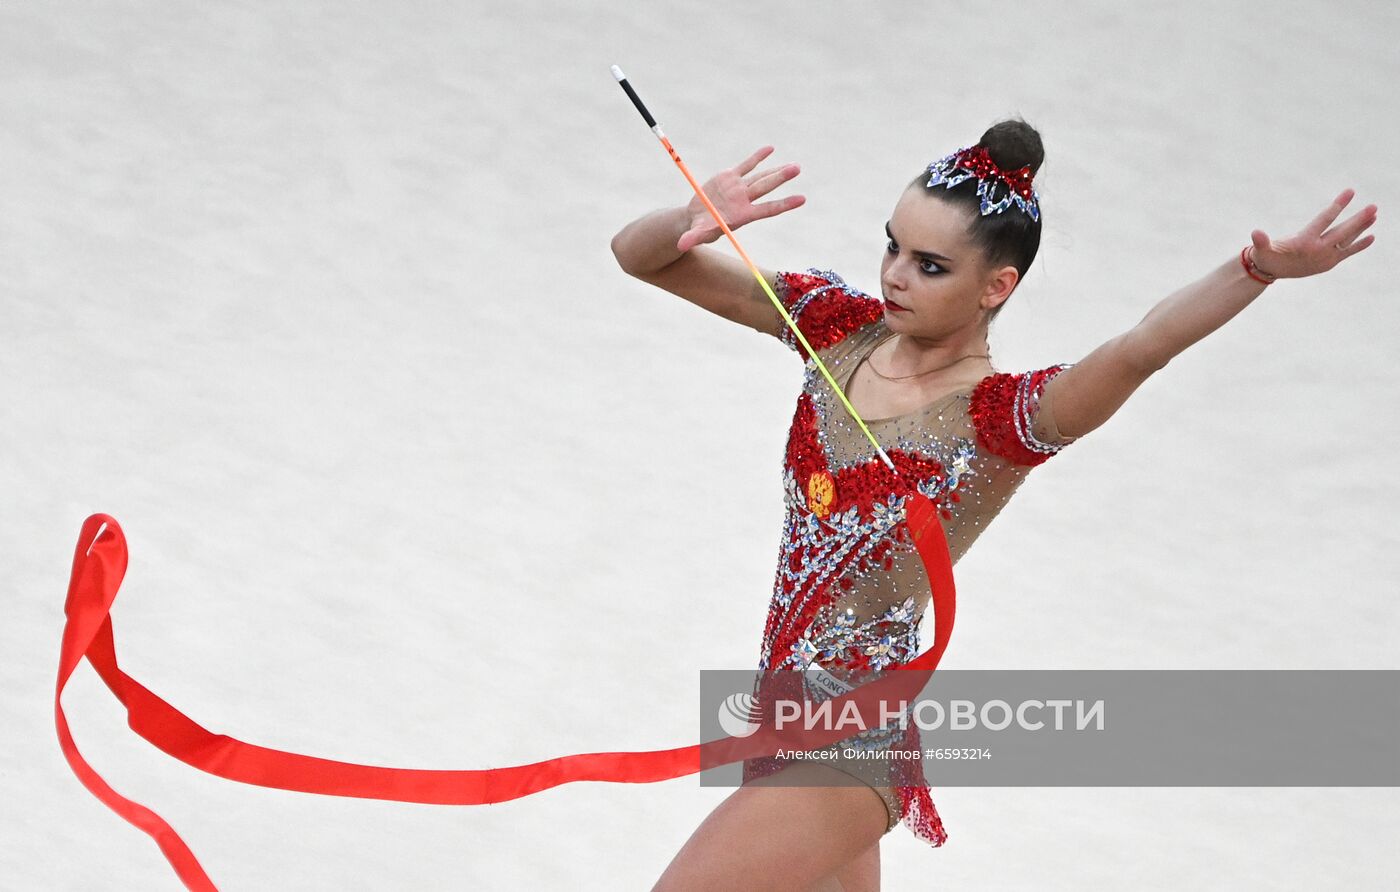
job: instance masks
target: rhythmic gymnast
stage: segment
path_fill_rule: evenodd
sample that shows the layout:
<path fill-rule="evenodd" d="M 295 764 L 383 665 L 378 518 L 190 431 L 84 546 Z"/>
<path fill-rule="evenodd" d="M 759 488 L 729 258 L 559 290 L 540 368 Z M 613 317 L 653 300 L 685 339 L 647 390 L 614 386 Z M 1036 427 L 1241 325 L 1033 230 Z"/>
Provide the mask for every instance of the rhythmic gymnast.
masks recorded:
<path fill-rule="evenodd" d="M 1354 194 L 1348 188 L 1295 237 L 1275 242 L 1258 229 L 1238 255 L 1162 300 L 1137 325 L 1073 362 L 1012 374 L 994 370 L 987 329 L 1025 275 L 1039 246 L 1041 213 L 1033 176 L 1044 158 L 1039 134 L 1023 121 L 998 122 L 978 142 L 931 163 L 902 192 L 887 223 L 878 299 L 829 271 L 773 272 L 753 265 L 731 230 L 800 207 L 802 196 L 756 202 L 800 173 L 795 163 L 756 171 L 773 150 L 767 146 L 702 185 L 695 181 L 616 66 L 613 72 L 697 193 L 687 206 L 650 213 L 617 233 L 612 248 L 623 270 L 734 321 L 776 337 L 805 360 L 806 375 L 791 425 L 783 467 L 786 522 L 758 663 L 765 679 L 823 676 L 836 687 L 824 698 L 859 705 L 866 730 L 850 738 L 779 730 L 770 716 L 743 734 L 662 750 L 583 753 L 497 768 L 446 770 L 363 765 L 268 748 L 206 729 L 124 671 L 117 662 L 111 611 L 129 560 L 124 531 L 114 517 L 99 512 L 86 518 L 74 549 L 55 695 L 55 718 L 61 749 L 77 777 L 106 806 L 153 838 L 187 889 L 209 892 L 217 887 L 177 831 L 154 811 L 114 790 L 84 759 L 68 727 L 60 697 L 81 660 L 86 659 L 126 709 L 130 728 L 164 752 L 200 770 L 238 782 L 315 794 L 449 805 L 481 805 L 517 799 L 572 782 L 648 783 L 742 762 L 744 783 L 697 828 L 658 880 L 657 890 L 708 888 L 854 890 L 879 888 L 879 840 L 902 821 L 919 839 L 939 847 L 947 836 L 924 779 L 912 730 L 870 725 L 875 697 L 908 689 L 936 667 L 951 633 L 954 602 L 952 567 L 1017 489 L 1027 472 L 1106 421 L 1148 376 L 1241 311 L 1275 280 L 1321 274 L 1373 243 L 1374 204 L 1334 224 Z M 920 653 L 918 625 L 933 604 L 934 643 Z M 812 743 L 800 753 L 840 755 L 828 760 L 785 758 L 782 743 Z M 743 263 L 706 246 L 722 233 L 731 239 Z M 913 758 L 848 758 L 847 749 L 858 755 L 912 753 Z"/>
<path fill-rule="evenodd" d="M 936 507 L 955 563 L 1012 497 L 1030 470 L 1106 422 L 1141 384 L 1177 355 L 1236 316 L 1278 279 L 1316 276 L 1370 246 L 1377 209 L 1373 204 L 1334 224 L 1355 193 L 1347 188 L 1295 236 L 1277 241 L 1254 229 L 1249 244 L 1202 277 L 1162 299 L 1139 323 L 1078 359 L 1013 374 L 995 369 L 987 333 L 1037 256 L 1043 220 L 1034 178 L 1045 157 L 1039 133 L 1023 120 L 1004 120 L 991 126 L 976 143 L 935 160 L 902 190 L 885 226 L 877 297 L 864 293 L 830 270 L 758 271 L 899 469 L 897 478 L 856 427 L 748 265 L 710 246 L 723 232 L 701 198 L 644 215 L 615 234 L 611 247 L 623 271 L 721 316 L 777 338 L 806 361 L 806 375 L 789 431 L 783 468 L 786 522 L 758 662 L 760 670 L 821 670 L 852 684 L 919 654 L 919 625 L 929 602 L 930 581 L 911 541 L 898 479 L 911 478 Z M 941 847 L 947 836 L 916 761 L 842 756 L 852 745 L 867 751 L 904 745 L 909 738 L 877 728 L 827 748 L 833 758 L 796 760 L 765 757 L 744 761 L 744 783 L 704 820 L 666 868 L 653 890 L 746 889 L 874 890 L 880 886 L 879 840 L 901 822 L 929 845 Z M 796 163 L 755 170 L 774 150 L 768 145 L 699 186 L 730 230 L 801 207 L 803 195 L 757 201 L 800 174 Z"/>

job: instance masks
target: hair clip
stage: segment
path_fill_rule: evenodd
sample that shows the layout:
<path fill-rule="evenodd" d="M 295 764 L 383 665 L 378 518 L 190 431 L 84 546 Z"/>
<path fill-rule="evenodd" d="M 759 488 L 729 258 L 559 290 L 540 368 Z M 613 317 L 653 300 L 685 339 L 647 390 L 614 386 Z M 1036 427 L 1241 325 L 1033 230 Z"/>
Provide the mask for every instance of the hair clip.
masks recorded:
<path fill-rule="evenodd" d="M 942 183 L 948 189 L 972 177 L 979 179 L 977 193 L 981 200 L 981 215 L 1000 213 L 1014 203 L 1034 220 L 1039 221 L 1038 194 L 1033 187 L 1033 177 L 1029 164 L 1014 171 L 1003 171 L 992 159 L 986 147 L 980 145 L 972 147 L 965 147 L 930 164 L 928 168 L 930 176 L 926 186 L 931 187 Z M 999 183 L 1007 187 L 1004 196 L 995 202 L 992 197 Z"/>

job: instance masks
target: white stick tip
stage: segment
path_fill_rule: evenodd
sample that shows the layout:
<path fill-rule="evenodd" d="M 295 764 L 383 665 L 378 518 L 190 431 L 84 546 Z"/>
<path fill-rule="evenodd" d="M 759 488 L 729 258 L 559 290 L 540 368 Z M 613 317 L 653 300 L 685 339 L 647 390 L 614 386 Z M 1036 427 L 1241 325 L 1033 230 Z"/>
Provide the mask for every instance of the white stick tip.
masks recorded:
<path fill-rule="evenodd" d="M 619 66 L 613 64 L 610 68 L 612 74 L 618 82 L 625 80 L 625 76 Z"/>

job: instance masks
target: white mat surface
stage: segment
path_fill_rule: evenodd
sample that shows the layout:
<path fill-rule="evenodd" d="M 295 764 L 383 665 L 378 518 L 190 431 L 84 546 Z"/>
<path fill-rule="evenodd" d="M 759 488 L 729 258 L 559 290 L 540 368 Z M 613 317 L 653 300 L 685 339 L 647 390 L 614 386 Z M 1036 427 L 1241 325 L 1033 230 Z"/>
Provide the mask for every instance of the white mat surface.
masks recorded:
<path fill-rule="evenodd" d="M 748 253 L 772 268 L 828 267 L 873 290 L 888 211 L 912 173 L 1005 115 L 1022 114 L 1044 134 L 1046 232 L 1040 258 L 992 334 L 997 366 L 1012 371 L 1076 358 L 1139 320 L 1157 300 L 1238 252 L 1253 227 L 1289 236 L 1345 186 L 1382 207 L 1377 244 L 1333 274 L 1276 285 L 1232 324 L 1176 359 L 1111 421 L 1038 471 L 959 568 L 959 626 L 944 665 L 957 667 L 1396 668 L 1397 598 L 1397 241 L 1385 221 L 1400 210 L 1397 10 L 1375 3 L 1001 4 L 994 19 L 977 3 L 626 4 L 208 3 L 0 4 L 0 545 L 5 612 L 0 628 L 0 885 L 7 889 L 179 889 L 157 847 L 87 794 L 61 758 L 50 708 L 69 559 L 83 517 L 103 510 L 124 525 L 133 558 L 114 616 L 123 668 L 211 729 L 263 745 L 378 765 L 493 768 L 572 752 L 669 747 L 694 739 L 697 669 L 751 667 L 756 659 L 781 519 L 780 460 L 801 367 L 783 346 L 625 277 L 607 249 L 616 229 L 650 208 L 688 201 L 688 188 L 608 74 L 620 63 L 698 176 L 768 143 L 803 166 L 804 209 L 740 231 Z M 167 758 L 128 731 L 117 705 L 85 664 L 64 699 L 80 749 L 117 789 L 168 818 L 224 890 L 648 888 L 693 828 L 728 793 L 684 779 L 644 787 L 578 783 L 496 807 L 434 807 L 293 794 L 226 782 Z M 1394 789 L 954 789 L 936 793 L 951 840 L 934 852 L 900 828 L 884 842 L 886 889 L 1363 889 L 1394 880 L 1400 797 Z"/>

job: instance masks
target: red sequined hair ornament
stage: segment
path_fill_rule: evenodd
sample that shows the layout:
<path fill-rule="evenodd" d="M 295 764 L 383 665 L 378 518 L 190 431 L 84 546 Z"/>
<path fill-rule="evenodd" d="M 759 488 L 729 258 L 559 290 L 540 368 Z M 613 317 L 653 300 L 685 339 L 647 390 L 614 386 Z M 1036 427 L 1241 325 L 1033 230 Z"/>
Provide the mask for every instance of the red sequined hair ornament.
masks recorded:
<path fill-rule="evenodd" d="M 928 170 L 930 177 L 925 186 L 944 184 L 948 189 L 974 176 L 978 181 L 977 192 L 981 200 L 981 215 L 1000 213 L 1014 203 L 1034 220 L 1039 221 L 1038 194 L 1033 187 L 1033 176 L 1029 164 L 1009 172 L 998 166 L 985 146 L 964 147 L 930 164 Z M 1000 200 L 993 197 L 998 186 L 1003 186 L 1005 191 Z"/>

